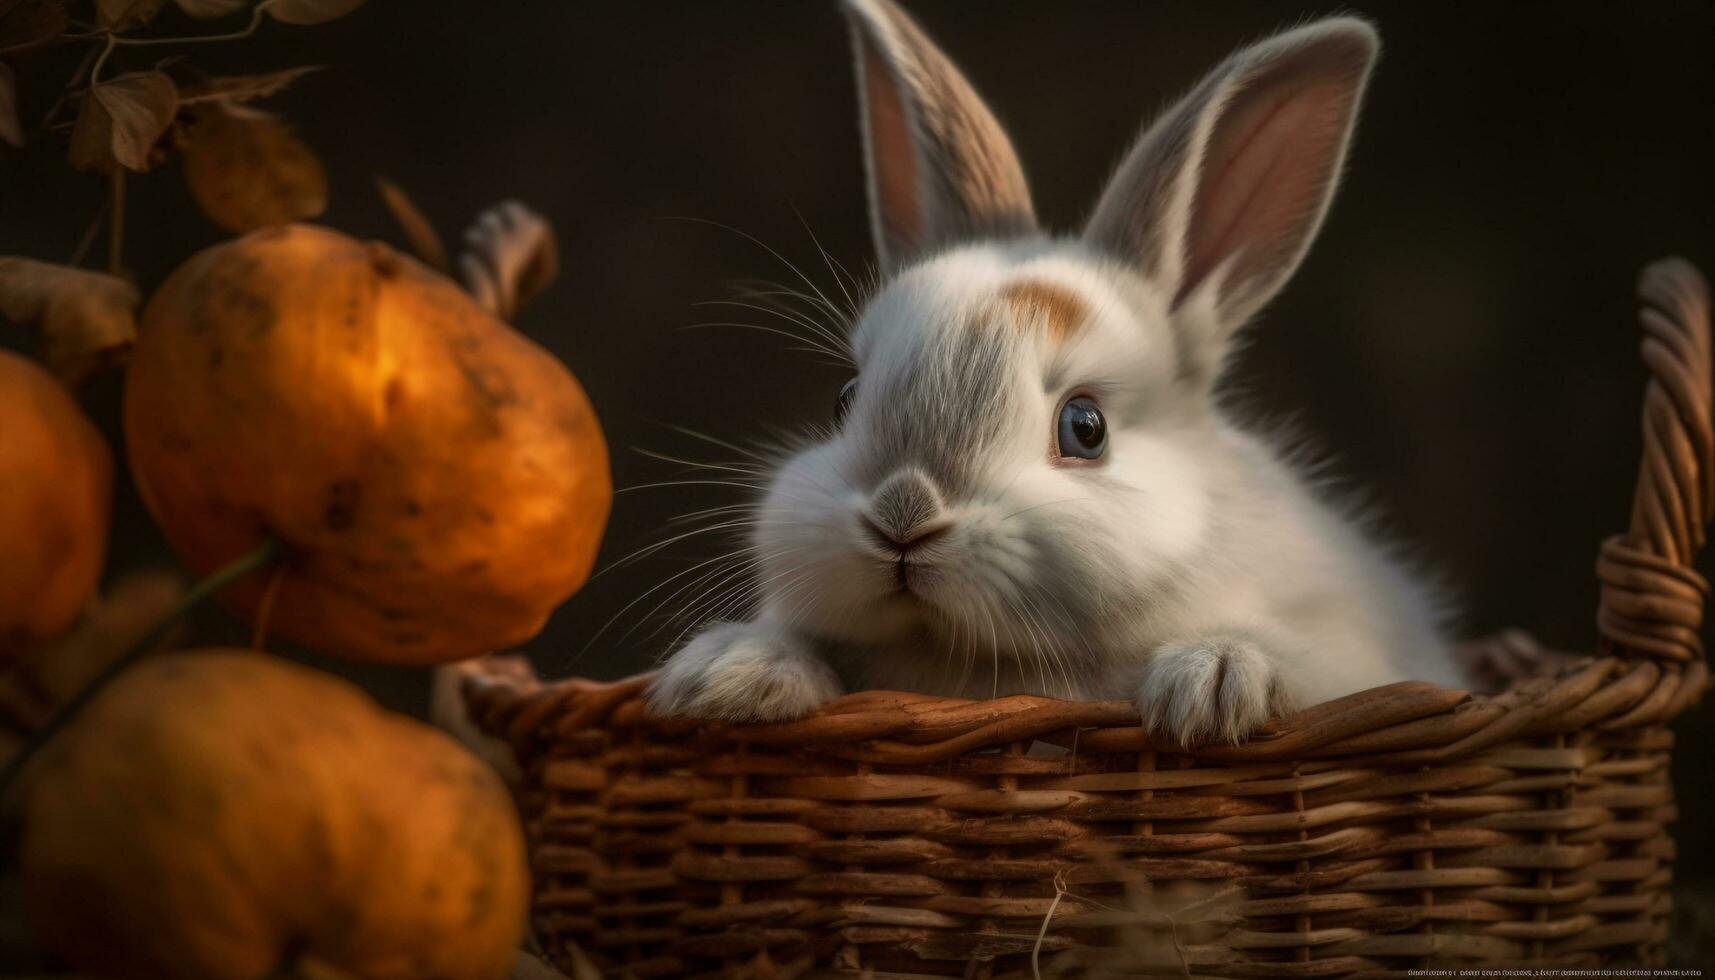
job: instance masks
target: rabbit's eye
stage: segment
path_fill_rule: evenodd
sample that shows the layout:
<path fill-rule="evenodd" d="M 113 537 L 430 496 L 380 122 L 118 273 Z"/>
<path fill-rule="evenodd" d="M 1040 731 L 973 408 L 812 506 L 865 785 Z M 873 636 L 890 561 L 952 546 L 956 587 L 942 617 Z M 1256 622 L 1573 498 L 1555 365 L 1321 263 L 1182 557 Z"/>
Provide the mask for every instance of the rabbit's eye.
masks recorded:
<path fill-rule="evenodd" d="M 1105 450 L 1107 430 L 1105 419 L 1092 397 L 1079 396 L 1068 400 L 1061 409 L 1057 427 L 1056 453 L 1060 458 L 1093 460 L 1101 457 Z"/>
<path fill-rule="evenodd" d="M 837 426 L 842 423 L 849 411 L 857 389 L 857 378 L 852 378 L 841 387 L 835 405 L 835 422 Z"/>

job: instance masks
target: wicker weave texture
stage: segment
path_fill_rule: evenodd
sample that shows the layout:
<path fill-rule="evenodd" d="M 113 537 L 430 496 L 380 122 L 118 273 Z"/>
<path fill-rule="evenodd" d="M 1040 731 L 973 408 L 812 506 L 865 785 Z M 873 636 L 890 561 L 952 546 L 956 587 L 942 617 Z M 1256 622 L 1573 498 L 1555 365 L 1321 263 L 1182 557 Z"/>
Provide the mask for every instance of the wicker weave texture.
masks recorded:
<path fill-rule="evenodd" d="M 1673 847 L 1669 720 L 1693 704 L 1709 683 L 1698 633 L 1708 585 L 1691 568 L 1713 501 L 1708 291 L 1689 265 L 1672 260 L 1650 267 L 1640 285 L 1651 381 L 1645 397 L 1643 464 L 1630 529 L 1600 549 L 1602 656 L 1556 662 L 1559 669 L 1484 698 L 1417 682 L 1378 687 L 1280 719 L 1239 746 L 1177 747 L 1142 730 L 1132 704 L 1018 697 L 970 702 L 888 692 L 851 694 L 799 723 L 714 727 L 647 716 L 639 697 L 648 676 L 612 683 L 538 681 L 520 661 L 492 658 L 467 668 L 463 688 L 473 721 L 511 745 L 521 769 L 520 799 L 535 846 L 537 936 L 555 956 L 576 944 L 611 976 L 1325 976 L 1445 968 L 1584 968 L 1617 963 L 1659 963 L 1667 926 Z"/>

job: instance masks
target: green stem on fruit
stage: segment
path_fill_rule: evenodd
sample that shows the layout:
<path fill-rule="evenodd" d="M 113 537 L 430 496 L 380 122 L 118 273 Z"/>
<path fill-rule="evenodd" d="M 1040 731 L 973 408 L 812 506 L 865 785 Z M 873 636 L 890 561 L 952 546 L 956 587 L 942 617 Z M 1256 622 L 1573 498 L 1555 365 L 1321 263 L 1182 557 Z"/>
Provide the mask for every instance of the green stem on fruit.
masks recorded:
<path fill-rule="evenodd" d="M 176 624 L 200 604 L 234 582 L 269 566 L 279 557 L 282 549 L 279 540 L 270 535 L 249 552 L 211 573 L 191 587 L 169 611 L 140 638 L 124 650 L 38 729 L 31 733 L 0 774 L 0 804 L 8 799 L 17 781 L 33 757 L 74 719 L 96 696 L 129 667 L 161 643 Z"/>

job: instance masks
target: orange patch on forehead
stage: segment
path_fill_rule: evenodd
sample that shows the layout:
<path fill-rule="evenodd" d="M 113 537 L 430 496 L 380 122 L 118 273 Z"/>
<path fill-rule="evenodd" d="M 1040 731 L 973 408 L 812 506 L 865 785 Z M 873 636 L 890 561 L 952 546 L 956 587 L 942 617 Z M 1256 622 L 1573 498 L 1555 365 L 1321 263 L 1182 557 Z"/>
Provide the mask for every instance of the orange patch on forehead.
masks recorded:
<path fill-rule="evenodd" d="M 1001 289 L 1000 296 L 1012 309 L 1016 322 L 1022 327 L 1041 324 L 1054 342 L 1061 343 L 1081 326 L 1090 313 L 1084 301 L 1068 288 L 1044 281 L 1027 279 L 1011 283 Z"/>

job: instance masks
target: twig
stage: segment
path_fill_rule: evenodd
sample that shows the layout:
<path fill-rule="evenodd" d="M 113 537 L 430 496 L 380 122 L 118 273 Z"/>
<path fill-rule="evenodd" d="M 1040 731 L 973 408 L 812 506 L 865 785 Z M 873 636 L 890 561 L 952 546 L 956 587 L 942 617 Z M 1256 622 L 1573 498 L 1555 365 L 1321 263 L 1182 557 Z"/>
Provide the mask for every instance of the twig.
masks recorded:
<path fill-rule="evenodd" d="M 80 266 L 93 246 L 104 223 L 110 203 L 107 199 L 103 199 L 98 206 L 94 215 L 79 242 L 68 260 L 68 265 L 74 267 Z"/>
<path fill-rule="evenodd" d="M 1057 872 L 1054 877 L 1055 895 L 1043 919 L 1030 956 L 1032 975 L 1035 980 L 1042 980 L 1040 969 L 1039 958 L 1049 925 L 1061 900 L 1067 893 L 1063 872 Z"/>
<path fill-rule="evenodd" d="M 134 46 L 216 42 L 246 39 L 255 34 L 263 20 L 265 12 L 278 0 L 263 0 L 253 8 L 250 22 L 244 29 L 226 34 L 160 38 L 146 38 L 114 37 L 115 44 Z"/>
<path fill-rule="evenodd" d="M 125 167 L 115 166 L 110 177 L 109 224 L 109 244 L 107 270 L 111 275 L 122 275 L 123 269 L 122 262 L 125 208 Z"/>
<path fill-rule="evenodd" d="M 256 612 L 251 641 L 251 647 L 258 651 L 264 651 L 276 596 L 287 574 L 290 564 L 283 562 L 278 564 L 262 595 Z"/>
<path fill-rule="evenodd" d="M 98 82 L 101 70 L 115 46 L 144 46 L 220 42 L 246 39 L 254 35 L 259 29 L 267 10 L 277 0 L 263 0 L 253 8 L 250 22 L 244 29 L 226 34 L 159 38 L 145 38 L 125 37 L 109 32 L 91 35 L 63 35 L 66 40 L 104 40 L 104 47 L 90 75 L 91 88 Z"/>
<path fill-rule="evenodd" d="M 90 49 L 84 56 L 67 84 L 42 118 L 41 127 L 44 131 L 49 129 L 54 119 L 70 101 L 73 94 L 82 84 L 98 54 L 97 49 Z"/>
<path fill-rule="evenodd" d="M 105 35 L 105 43 L 90 72 L 89 79 L 89 89 L 93 89 L 99 81 L 100 72 L 113 51 L 118 39 L 116 35 L 109 33 Z"/>

